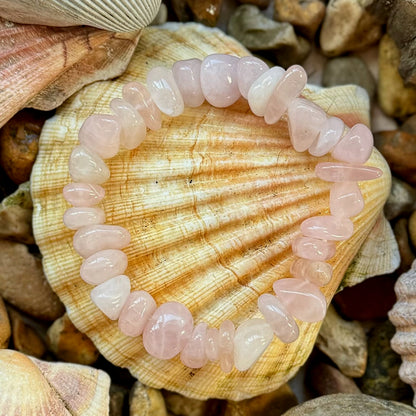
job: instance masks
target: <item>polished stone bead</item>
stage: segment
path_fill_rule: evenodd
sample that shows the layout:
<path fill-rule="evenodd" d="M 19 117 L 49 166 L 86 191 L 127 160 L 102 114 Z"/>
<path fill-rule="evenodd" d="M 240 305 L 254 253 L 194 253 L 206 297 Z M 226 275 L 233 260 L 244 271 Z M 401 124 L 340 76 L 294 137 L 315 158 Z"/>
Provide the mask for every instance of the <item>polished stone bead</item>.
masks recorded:
<path fill-rule="evenodd" d="M 346 240 L 353 235 L 353 224 L 351 220 L 345 217 L 337 217 L 330 215 L 326 216 L 314 216 L 303 221 L 300 227 L 301 232 L 305 236 L 324 240 L 341 241 Z"/>
<path fill-rule="evenodd" d="M 86 119 L 80 129 L 78 135 L 80 143 L 91 150 L 98 154 L 101 158 L 106 159 L 114 157 L 118 153 L 120 145 L 120 140 L 121 126 L 117 117 L 105 114 L 93 114 Z"/>
<path fill-rule="evenodd" d="M 254 81 L 261 75 L 269 69 L 266 63 L 260 59 L 252 56 L 247 56 L 240 59 L 237 66 L 238 84 L 239 89 L 242 96 L 247 100 L 249 90 Z"/>
<path fill-rule="evenodd" d="M 130 281 L 128 277 L 124 275 L 120 275 L 112 278 L 92 289 L 90 295 L 93 302 L 110 320 L 117 320 L 130 292 Z"/>
<path fill-rule="evenodd" d="M 182 304 L 178 302 L 167 302 L 158 307 L 146 325 L 143 332 L 143 345 L 147 352 L 153 356 L 160 359 L 170 359 L 177 355 L 184 347 L 191 337 L 193 330 L 193 319 L 189 310 Z"/>
<path fill-rule="evenodd" d="M 107 249 L 121 249 L 127 246 L 130 242 L 130 234 L 125 228 L 113 225 L 89 225 L 91 226 L 86 226 L 78 230 L 75 234 L 73 240 L 73 247 L 82 257 L 86 258 L 99 251 Z"/>
<path fill-rule="evenodd" d="M 66 210 L 63 217 L 63 221 L 66 227 L 73 230 L 76 230 L 87 225 L 102 224 L 105 222 L 105 215 L 104 211 L 100 208 L 92 207 L 74 207 Z"/>
<path fill-rule="evenodd" d="M 234 366 L 240 371 L 246 371 L 256 362 L 270 344 L 273 339 L 273 331 L 269 324 L 264 319 L 254 318 L 246 321 L 240 324 L 235 331 L 234 342 Z"/>
<path fill-rule="evenodd" d="M 296 98 L 291 101 L 288 107 L 288 115 L 290 138 L 295 151 L 302 152 L 308 149 L 317 137 L 326 120 L 326 113 L 320 107 L 308 100 L 301 98 Z"/>
<path fill-rule="evenodd" d="M 339 182 L 333 184 L 330 190 L 330 210 L 332 215 L 339 217 L 352 217 L 360 213 L 364 207 L 364 200 L 357 182 Z"/>
<path fill-rule="evenodd" d="M 63 195 L 65 200 L 71 204 L 76 207 L 89 207 L 94 206 L 100 202 L 104 198 L 105 194 L 105 190 L 99 185 L 84 183 L 71 183 L 66 185 L 63 189 Z"/>
<path fill-rule="evenodd" d="M 128 264 L 128 260 L 126 254 L 120 250 L 110 249 L 98 251 L 84 260 L 81 266 L 80 271 L 81 278 L 87 283 L 95 285 L 102 283 L 111 278 L 124 273 Z"/>
<path fill-rule="evenodd" d="M 319 287 L 324 286 L 329 283 L 332 276 L 332 266 L 328 263 L 320 261 L 314 261 L 306 259 L 298 258 L 292 263 L 290 271 L 293 276 L 297 278 L 305 279 L 309 281 Z"/>
<path fill-rule="evenodd" d="M 292 249 L 294 254 L 299 257 L 308 259 L 312 260 L 323 261 L 329 260 L 331 258 L 335 255 L 336 247 L 334 241 L 329 241 L 303 236 L 298 236 L 293 240 L 292 245 Z"/>
<path fill-rule="evenodd" d="M 288 312 L 298 319 L 307 322 L 316 322 L 320 321 L 325 317 L 326 311 L 326 299 L 317 286 L 306 280 L 295 278 L 287 278 L 278 280 L 273 284 L 273 288 L 278 298 L 284 305 Z"/>
<path fill-rule="evenodd" d="M 299 335 L 299 329 L 293 317 L 289 314 L 284 306 L 277 297 L 271 294 L 262 294 L 258 299 L 258 306 L 260 311 L 263 315 L 277 337 L 284 343 L 290 343 L 296 340 Z"/>
<path fill-rule="evenodd" d="M 101 184 L 107 181 L 110 176 L 110 171 L 102 159 L 94 152 L 84 146 L 80 145 L 73 149 L 69 159 L 69 172 L 73 181 L 78 182 L 82 182 L 94 184 Z"/>
<path fill-rule="evenodd" d="M 272 68 L 271 68 L 265 72 L 258 78 L 253 82 L 248 92 L 247 99 L 251 110 L 255 115 L 260 116 L 264 116 L 269 100 L 275 88 L 278 84 L 282 78 L 285 72 L 283 68 L 277 66 Z"/>
<path fill-rule="evenodd" d="M 326 154 L 333 149 L 340 139 L 344 131 L 345 126 L 344 122 L 340 119 L 336 117 L 329 117 L 325 122 L 321 128 L 318 138 L 311 145 L 308 150 L 311 155 L 318 157 L 322 156 Z"/>
<path fill-rule="evenodd" d="M 299 96 L 306 84 L 307 80 L 307 75 L 304 69 L 298 65 L 293 65 L 287 69 L 283 77 L 274 90 L 267 105 L 266 111 L 264 117 L 266 124 L 273 124 L 277 122 L 285 112 L 293 99 Z"/>
<path fill-rule="evenodd" d="M 205 100 L 201 87 L 200 75 L 201 65 L 201 60 L 194 58 L 193 59 L 183 60 L 175 62 L 172 68 L 173 75 L 176 83 L 183 98 L 184 105 L 190 107 L 199 107 Z"/>
<path fill-rule="evenodd" d="M 205 352 L 205 348 L 207 327 L 207 323 L 199 323 L 194 329 L 191 337 L 181 352 L 180 357 L 183 364 L 190 368 L 201 368 L 206 364 L 208 360 Z"/>
<path fill-rule="evenodd" d="M 156 303 L 153 298 L 148 292 L 142 290 L 140 291 L 134 291 L 130 293 L 121 311 L 118 322 L 118 327 L 122 333 L 128 336 L 135 337 L 141 335 L 148 321 L 155 311 L 157 307 Z"/>
<path fill-rule="evenodd" d="M 234 363 L 234 343 L 235 327 L 233 323 L 229 320 L 225 320 L 220 326 L 219 331 L 219 346 L 218 344 L 220 366 L 221 370 L 225 373 L 229 373 L 233 369 Z"/>
<path fill-rule="evenodd" d="M 176 117 L 183 113 L 184 108 L 184 104 L 182 96 L 176 83 L 171 69 L 163 67 L 153 67 L 147 74 L 146 80 L 148 89 L 153 101 L 161 111 L 171 117 Z"/>
<path fill-rule="evenodd" d="M 372 152 L 374 143 L 373 136 L 369 128 L 363 124 L 360 123 L 353 126 L 338 143 L 334 148 L 332 152 L 333 157 L 338 160 L 350 163 L 361 164 L 366 162 L 369 158 Z"/>
<path fill-rule="evenodd" d="M 215 328 L 208 328 L 207 330 L 205 346 L 205 352 L 207 357 L 209 361 L 218 361 L 219 357 L 219 330 Z"/>
<path fill-rule="evenodd" d="M 130 103 L 133 107 L 142 117 L 147 127 L 152 130 L 156 130 L 160 129 L 161 125 L 161 112 L 153 101 L 147 88 L 142 84 L 138 82 L 131 82 L 124 85 L 122 91 L 123 99 Z"/>
<path fill-rule="evenodd" d="M 121 125 L 120 144 L 125 148 L 131 150 L 136 148 L 143 142 L 146 137 L 146 125 L 143 118 L 134 108 L 130 103 L 123 99 L 115 98 L 110 103 L 110 107 L 119 119 Z"/>
<path fill-rule="evenodd" d="M 222 54 L 213 54 L 206 57 L 201 64 L 201 74 L 200 72 L 201 87 L 206 100 L 215 107 L 227 107 L 237 101 L 240 96 L 238 85 L 237 66 L 239 58 L 233 56 Z"/>
<path fill-rule="evenodd" d="M 362 181 L 377 179 L 381 177 L 383 173 L 381 169 L 375 167 L 359 165 L 354 165 L 332 162 L 321 162 L 316 165 L 315 172 L 318 178 L 326 181 L 333 182 Z"/>

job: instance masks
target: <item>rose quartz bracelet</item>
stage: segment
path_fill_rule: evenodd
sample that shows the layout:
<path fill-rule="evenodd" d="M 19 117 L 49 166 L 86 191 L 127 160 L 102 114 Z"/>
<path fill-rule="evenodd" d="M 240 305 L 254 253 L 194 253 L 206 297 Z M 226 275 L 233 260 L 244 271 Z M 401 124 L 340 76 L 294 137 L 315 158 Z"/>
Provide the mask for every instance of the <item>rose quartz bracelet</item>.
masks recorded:
<path fill-rule="evenodd" d="M 268 68 L 261 60 L 253 57 L 240 58 L 215 53 L 202 60 L 194 59 L 176 62 L 171 69 L 160 67 L 154 68 L 147 74 L 147 87 L 135 81 L 123 86 L 123 99 L 113 99 L 110 105 L 115 115 L 92 115 L 86 119 L 79 132 L 80 145 L 72 151 L 69 162 L 69 171 L 73 181 L 63 189 L 64 198 L 72 205 L 64 214 L 64 222 L 66 226 L 77 231 L 73 241 L 74 249 L 85 259 L 79 272 L 84 282 L 97 286 L 91 290 L 91 300 L 111 320 L 118 320 L 119 329 L 127 336 L 135 337 L 142 334 L 144 347 L 149 354 L 160 359 L 170 359 L 179 354 L 184 365 L 198 369 L 210 361 L 218 361 L 223 372 L 230 372 L 234 366 L 243 372 L 253 365 L 272 341 L 274 333 L 285 344 L 297 339 L 299 331 L 294 318 L 308 322 L 317 322 L 324 318 L 326 311 L 326 300 L 319 288 L 327 284 L 332 276 L 332 266 L 325 262 L 335 255 L 335 242 L 351 238 L 354 226 L 350 219 L 364 208 L 363 198 L 356 182 L 381 177 L 381 169 L 362 165 L 368 160 L 373 148 L 373 136 L 364 124 L 357 124 L 348 130 L 341 119 L 327 116 L 321 108 L 305 99 L 299 97 L 306 84 L 307 77 L 303 68 L 296 64 L 285 71 L 279 67 Z M 258 300 L 258 306 L 265 319 L 249 319 L 236 328 L 230 320 L 224 321 L 219 328 L 210 328 L 204 321 L 194 326 L 193 317 L 186 306 L 178 302 L 167 302 L 158 306 L 152 296 L 145 291 L 131 291 L 130 280 L 124 275 L 128 262 L 126 254 L 120 251 L 130 243 L 130 234 L 125 228 L 105 224 L 105 215 L 102 209 L 95 207 L 104 197 L 105 191 L 100 185 L 109 179 L 110 172 L 103 160 L 117 155 L 120 145 L 128 149 L 135 149 L 146 137 L 146 128 L 155 130 L 161 127 L 161 112 L 173 117 L 180 115 L 186 106 L 198 107 L 206 100 L 215 107 L 226 107 L 237 101 L 241 96 L 246 98 L 253 113 L 264 117 L 266 124 L 275 124 L 287 111 L 291 142 L 295 150 L 319 157 L 330 152 L 338 162 L 319 163 L 316 167 L 316 175 L 323 180 L 334 182 L 330 192 L 330 215 L 307 218 L 300 226 L 301 235 L 292 242 L 293 253 L 298 257 L 291 266 L 292 278 L 278 279 L 273 285 L 274 294 L 262 294 Z"/>

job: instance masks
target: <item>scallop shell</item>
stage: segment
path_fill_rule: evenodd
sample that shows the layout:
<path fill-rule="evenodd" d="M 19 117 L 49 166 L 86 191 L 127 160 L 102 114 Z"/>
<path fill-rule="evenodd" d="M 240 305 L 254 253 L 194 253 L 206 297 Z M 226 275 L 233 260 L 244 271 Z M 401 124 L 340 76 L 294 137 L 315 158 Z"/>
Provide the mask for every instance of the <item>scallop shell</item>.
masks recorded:
<path fill-rule="evenodd" d="M 52 28 L 44 26 L 15 24 L 0 18 L 0 103 L 2 110 L 0 114 L 0 127 L 22 108 L 27 106 L 43 110 L 51 110 L 62 104 L 63 101 L 86 84 L 99 80 L 112 78 L 123 73 L 128 64 L 139 39 L 140 33 L 134 32 L 125 34 L 113 33 L 88 27 Z"/>
<path fill-rule="evenodd" d="M 186 109 L 181 117 L 165 119 L 159 132 L 150 132 L 138 150 L 121 153 L 110 161 L 111 177 L 107 184 L 104 205 L 108 223 L 125 226 L 132 235 L 132 242 L 126 250 L 129 260 L 128 274 L 134 289 L 141 288 L 150 292 L 158 303 L 175 300 L 184 303 L 192 312 L 195 322 L 204 321 L 215 327 L 228 318 L 237 324 L 251 317 L 260 317 L 256 300 L 261 293 L 271 292 L 274 280 L 288 275 L 293 256 L 290 244 L 304 218 L 329 212 L 329 184 L 317 179 L 313 171 L 318 159 L 294 152 L 290 145 L 287 124 L 284 120 L 273 126 L 268 126 L 250 112 L 246 101 L 241 100 L 227 109 L 214 108 L 205 103 L 200 108 Z M 151 357 L 144 351 L 141 339 L 126 338 L 89 300 L 90 286 L 81 281 L 79 274 L 81 260 L 72 247 L 73 233 L 62 225 L 62 216 L 67 206 L 61 194 L 63 186 L 70 181 L 67 160 L 77 140 L 77 131 L 85 118 L 93 112 L 108 112 L 110 99 L 121 95 L 122 84 L 134 80 L 144 80 L 149 69 L 157 65 L 171 65 L 177 60 L 204 56 L 216 52 L 243 56 L 248 54 L 243 47 L 217 30 L 207 29 L 195 23 L 147 29 L 126 73 L 118 81 L 97 83 L 85 88 L 61 107 L 56 116 L 45 124 L 40 140 L 40 151 L 32 175 L 35 238 L 43 254 L 45 271 L 52 286 L 64 302 L 73 323 L 91 338 L 103 355 L 116 365 L 127 368 L 144 383 L 153 387 L 170 389 L 198 399 L 214 397 L 238 400 L 274 390 L 293 376 L 308 356 L 314 344 L 320 325 L 299 322 L 301 335 L 297 341 L 288 345 L 275 339 L 256 364 L 246 372 L 223 373 L 217 363 L 210 363 L 197 371 L 181 365 L 179 358 L 163 361 Z M 375 149 L 369 163 L 386 171 L 382 178 L 360 184 L 367 206 L 354 220 L 356 232 L 352 238 L 339 244 L 337 254 L 331 261 L 335 269 L 334 279 L 322 290 L 329 301 L 336 290 L 348 265 L 374 224 L 389 193 L 390 175 L 385 161 Z M 357 94 L 357 87 L 347 86 L 324 90 L 309 87 L 304 93 L 331 113 L 342 117 L 349 122 L 368 122 L 368 100 Z"/>
<path fill-rule="evenodd" d="M 90 367 L 74 364 L 45 362 L 12 350 L 0 350 L 0 381 L 2 388 L 2 393 L 0 397 L 0 415 L 43 416 L 57 415 L 88 416 L 104 416 L 109 414 L 109 396 L 110 378 L 105 372 Z"/>
<path fill-rule="evenodd" d="M 398 279 L 395 285 L 395 292 L 397 297 L 397 301 L 392 309 L 389 313 L 389 318 L 396 328 L 396 333 L 391 341 L 392 349 L 402 357 L 402 364 L 399 370 L 399 375 L 402 380 L 411 386 L 416 394 L 416 261 L 414 261 L 410 270 L 402 274 Z M 416 395 L 412 404 L 416 407 Z"/>
<path fill-rule="evenodd" d="M 116 32 L 129 32 L 144 28 L 150 24 L 156 15 L 160 6 L 161 0 L 42 0 L 38 1 L 28 0 L 0 0 L 0 16 L 11 21 L 26 24 L 36 24 L 61 27 L 66 26 L 70 26 L 85 25 Z"/>

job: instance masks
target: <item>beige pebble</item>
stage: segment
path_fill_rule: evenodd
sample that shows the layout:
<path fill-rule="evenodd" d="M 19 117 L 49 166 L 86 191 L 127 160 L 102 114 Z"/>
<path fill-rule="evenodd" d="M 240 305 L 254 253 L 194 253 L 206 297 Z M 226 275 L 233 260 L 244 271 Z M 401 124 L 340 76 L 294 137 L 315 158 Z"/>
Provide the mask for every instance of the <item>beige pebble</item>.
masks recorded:
<path fill-rule="evenodd" d="M 130 403 L 130 416 L 167 416 L 168 414 L 166 408 L 165 402 L 161 392 L 158 390 L 144 385 L 138 381 L 133 385 L 133 386 L 130 392 L 129 405 Z"/>
<path fill-rule="evenodd" d="M 163 394 L 168 412 L 174 415 L 181 416 L 179 415 L 196 416 L 204 416 L 209 414 L 211 408 L 209 403 L 205 400 L 200 400 L 186 397 L 180 394 L 168 391 L 163 391 Z"/>
<path fill-rule="evenodd" d="M 11 329 L 10 322 L 6 307 L 2 298 L 0 296 L 0 349 L 2 349 L 7 348 L 11 334 Z"/>

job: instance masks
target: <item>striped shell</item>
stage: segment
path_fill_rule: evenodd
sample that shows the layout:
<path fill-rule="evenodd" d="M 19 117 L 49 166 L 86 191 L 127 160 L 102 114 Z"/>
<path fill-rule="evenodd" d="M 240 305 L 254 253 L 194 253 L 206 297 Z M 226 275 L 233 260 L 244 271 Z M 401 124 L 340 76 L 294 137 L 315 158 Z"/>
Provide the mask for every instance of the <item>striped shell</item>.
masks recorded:
<path fill-rule="evenodd" d="M 251 317 L 260 317 L 256 300 L 261 293 L 271 292 L 274 280 L 288 275 L 293 256 L 290 245 L 304 218 L 329 212 L 329 184 L 317 179 L 313 171 L 318 159 L 292 150 L 286 120 L 270 127 L 250 112 L 246 101 L 241 100 L 229 108 L 217 109 L 205 104 L 198 108 L 186 110 L 180 117 L 165 119 L 159 131 L 151 132 L 139 148 L 132 152 L 123 151 L 109 162 L 111 178 L 105 185 L 106 195 L 103 205 L 108 223 L 125 226 L 132 235 L 132 242 L 126 250 L 129 260 L 127 274 L 132 280 L 132 290 L 140 288 L 150 292 L 158 303 L 175 300 L 183 303 L 191 310 L 196 324 L 202 320 L 217 328 L 227 318 L 237 324 Z M 273 390 L 293 376 L 309 355 L 320 325 L 299 322 L 301 335 L 295 343 L 285 344 L 275 339 L 256 364 L 246 372 L 223 373 L 217 363 L 211 363 L 198 370 L 192 370 L 182 365 L 178 357 L 168 361 L 154 359 L 144 351 L 141 339 L 124 337 L 117 329 L 117 324 L 109 320 L 94 306 L 89 297 L 91 288 L 78 277 L 81 260 L 72 247 L 73 233 L 62 225 L 62 215 L 68 206 L 61 195 L 63 186 L 69 182 L 68 158 L 77 141 L 77 132 L 84 119 L 93 112 L 108 112 L 110 99 L 121 95 L 122 84 L 134 80 L 144 80 L 149 69 L 157 65 L 171 65 L 177 60 L 204 56 L 216 52 L 243 56 L 248 54 L 243 47 L 217 30 L 210 30 L 196 24 L 171 26 L 167 29 L 147 29 L 126 73 L 117 81 L 96 83 L 84 89 L 60 108 L 55 117 L 46 123 L 42 133 L 38 158 L 32 174 L 32 193 L 35 208 L 33 221 L 36 240 L 43 254 L 45 272 L 52 286 L 66 305 L 72 322 L 90 337 L 104 356 L 118 366 L 126 367 L 145 384 L 176 391 L 195 398 L 217 397 L 238 400 Z M 360 184 L 367 206 L 354 220 L 356 232 L 352 238 L 339 244 L 336 256 L 330 261 L 335 269 L 334 278 L 323 290 L 329 302 L 336 290 L 348 265 L 374 224 L 387 197 L 390 185 L 388 166 L 378 152 L 374 150 L 369 163 L 386 171 L 381 179 Z M 359 122 L 368 123 L 368 101 L 357 87 L 347 86 L 328 90 L 307 89 L 305 95 L 333 114 L 342 117 L 349 125 Z"/>

